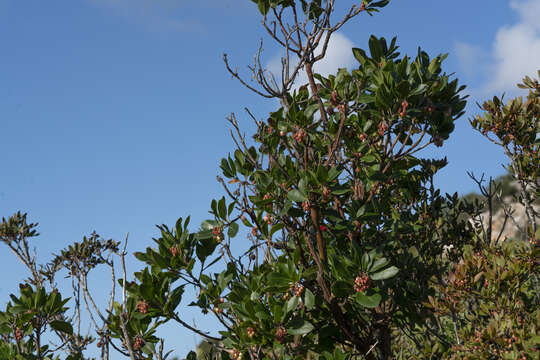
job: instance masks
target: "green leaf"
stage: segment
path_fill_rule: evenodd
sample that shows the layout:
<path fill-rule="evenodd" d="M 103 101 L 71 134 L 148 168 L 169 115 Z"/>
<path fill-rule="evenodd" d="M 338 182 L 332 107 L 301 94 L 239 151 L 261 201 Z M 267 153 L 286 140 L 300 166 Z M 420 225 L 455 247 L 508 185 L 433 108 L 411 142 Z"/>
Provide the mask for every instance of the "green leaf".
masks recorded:
<path fill-rule="evenodd" d="M 380 294 L 376 293 L 370 296 L 364 295 L 366 294 L 357 293 L 355 296 L 356 301 L 362 306 L 368 308 L 372 308 L 377 307 L 380 303 L 382 298 Z"/>
<path fill-rule="evenodd" d="M 390 1 L 391 0 L 382 0 L 370 4 L 370 7 L 377 7 L 381 8 L 387 5 Z"/>
<path fill-rule="evenodd" d="M 372 95 L 364 93 L 361 93 L 357 98 L 358 103 L 367 104 L 374 102 L 375 101 L 375 97 Z"/>
<path fill-rule="evenodd" d="M 340 175 L 341 171 L 340 171 L 335 167 L 333 167 L 329 170 L 328 175 L 328 181 L 332 181 L 338 177 Z"/>
<path fill-rule="evenodd" d="M 195 352 L 194 351 L 190 351 L 187 356 L 186 359 L 187 360 L 197 360 L 197 356 Z"/>
<path fill-rule="evenodd" d="M 173 290 L 169 296 L 169 300 L 167 303 L 167 311 L 172 312 L 176 309 L 180 302 L 181 301 L 184 290 L 184 286 L 182 285 Z"/>
<path fill-rule="evenodd" d="M 287 303 L 287 305 L 286 312 L 288 313 L 296 309 L 299 301 L 299 298 L 296 296 L 292 296 Z"/>
<path fill-rule="evenodd" d="M 201 225 L 201 228 L 204 230 L 213 230 L 214 227 L 218 226 L 218 224 L 216 221 L 212 220 L 204 220 Z"/>
<path fill-rule="evenodd" d="M 294 189 L 290 191 L 287 196 L 292 201 L 298 202 L 302 202 L 307 200 L 307 198 L 303 193 L 296 189 Z"/>
<path fill-rule="evenodd" d="M 218 205 L 219 218 L 226 219 L 227 217 L 227 212 L 225 200 L 225 197 L 223 197 L 219 200 Z"/>
<path fill-rule="evenodd" d="M 230 238 L 234 238 L 237 234 L 239 230 L 239 225 L 236 223 L 231 223 L 229 226 L 228 231 L 228 235 Z"/>
<path fill-rule="evenodd" d="M 73 329 L 71 324 L 67 322 L 59 320 L 54 320 L 49 323 L 52 329 L 69 334 L 73 334 Z"/>
<path fill-rule="evenodd" d="M 315 301 L 314 295 L 313 294 L 309 289 L 305 289 L 304 306 L 305 304 L 306 309 L 310 310 L 314 307 Z"/>
<path fill-rule="evenodd" d="M 295 318 L 289 323 L 290 327 L 288 329 L 287 327 L 287 332 L 292 335 L 301 335 L 306 334 L 313 330 L 314 326 L 309 322 L 303 319 L 299 318 Z"/>
<path fill-rule="evenodd" d="M 392 266 L 375 274 L 370 274 L 370 278 L 373 280 L 383 280 L 388 279 L 396 275 L 399 271 L 398 267 Z"/>
<path fill-rule="evenodd" d="M 270 231 L 269 235 L 270 237 L 275 233 L 280 230 L 284 227 L 283 223 L 278 223 L 274 225 L 273 225 Z"/>
<path fill-rule="evenodd" d="M 420 84 L 418 87 L 411 92 L 410 92 L 409 96 L 413 96 L 418 95 L 422 93 L 427 89 L 427 85 L 425 84 Z"/>
<path fill-rule="evenodd" d="M 357 48 L 353 48 L 352 51 L 354 56 L 360 63 L 364 64 L 366 57 L 367 59 L 367 55 L 366 53 L 363 49 Z"/>
<path fill-rule="evenodd" d="M 280 273 L 274 272 L 269 274 L 267 279 L 268 281 L 268 287 L 271 288 L 277 289 L 281 289 L 285 290 L 289 288 L 291 284 L 292 283 L 290 278 Z"/>
<path fill-rule="evenodd" d="M 303 178 L 299 181 L 298 186 L 298 190 L 303 194 L 305 194 L 307 191 L 307 180 L 304 178 Z"/>
<path fill-rule="evenodd" d="M 381 43 L 384 39 L 385 38 L 378 39 L 373 35 L 371 35 L 371 36 L 368 43 L 371 55 L 371 57 L 378 62 L 383 55 L 383 49 Z"/>
<path fill-rule="evenodd" d="M 199 239 L 199 241 L 196 246 L 196 254 L 199 259 L 199 260 L 204 262 L 209 255 L 212 254 L 217 246 L 217 242 L 214 239 L 210 238 L 206 238 L 202 239 Z"/>
<path fill-rule="evenodd" d="M 371 272 L 375 272 L 389 264 L 389 260 L 383 257 L 376 260 L 371 266 L 369 270 Z"/>
<path fill-rule="evenodd" d="M 270 7 L 269 5 L 269 1 L 267 0 L 259 0 L 258 5 L 259 10 L 261 13 L 261 14 L 265 16 L 268 12 Z"/>

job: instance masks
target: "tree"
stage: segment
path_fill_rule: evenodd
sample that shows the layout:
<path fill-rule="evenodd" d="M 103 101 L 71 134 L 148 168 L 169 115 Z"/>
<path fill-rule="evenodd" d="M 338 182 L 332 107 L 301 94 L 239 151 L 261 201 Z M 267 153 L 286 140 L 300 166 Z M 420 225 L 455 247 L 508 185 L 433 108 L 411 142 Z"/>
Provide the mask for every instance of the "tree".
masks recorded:
<path fill-rule="evenodd" d="M 72 329 L 81 313 L 80 292 L 92 322 L 105 360 L 113 349 L 132 359 L 167 359 L 164 343 L 154 334 L 161 324 L 172 321 L 201 335 L 211 346 L 201 357 L 230 359 L 323 358 L 331 360 L 453 357 L 471 351 L 470 326 L 493 327 L 482 312 L 502 292 L 496 287 L 480 295 L 464 291 L 457 279 L 487 279 L 487 269 L 479 276 L 468 268 L 474 248 L 488 253 L 500 251 L 485 240 L 492 227 L 482 233 L 470 218 L 478 215 L 484 205 L 470 203 L 456 194 L 443 196 L 433 183 L 433 177 L 446 163 L 446 159 L 424 159 L 420 150 L 433 145 L 441 147 L 454 129 L 454 122 L 464 114 L 465 102 L 461 86 L 441 69 L 446 55 L 431 56 L 419 49 L 414 59 L 400 55 L 396 41 L 370 36 L 369 50 L 351 49 L 359 65 L 353 70 L 342 69 L 327 77 L 314 73 L 314 65 L 323 58 L 332 34 L 353 18 L 364 13 L 372 15 L 390 1 L 364 1 L 345 10 L 342 19 L 335 21 L 335 0 L 254 0 L 263 18 L 263 27 L 286 52 L 280 79 L 261 68 L 260 48 L 251 72 L 259 87 L 248 84 L 224 57 L 226 67 L 242 84 L 265 98 L 279 99 L 281 106 L 262 121 L 246 110 L 258 129 L 251 140 L 244 135 L 234 113 L 228 118 L 236 149 L 221 161 L 223 197 L 210 202 L 212 218 L 204 221 L 196 232 L 189 230 L 189 218 L 179 219 L 174 226 L 160 225 L 156 246 L 134 254 L 146 267 L 134 274 L 134 281 L 128 281 L 124 263 L 125 250 L 119 251 L 119 243 L 92 236 L 60 253 L 48 266 L 39 269 L 27 250 L 26 237 L 36 234 L 23 230 L 33 228 L 22 214 L 5 221 L 0 234 L 35 276 L 23 294 L 56 294 L 53 275 L 66 268 L 74 284 L 75 313 L 69 318 L 63 306 L 40 317 L 64 339 L 64 348 L 72 359 L 83 358 L 84 347 L 94 339 Z M 534 196 L 538 197 L 538 109 L 538 83 L 530 79 L 525 82 L 532 90 L 528 103 L 512 102 L 506 111 L 498 99 L 485 107 L 490 115 L 473 121 L 473 127 L 491 130 L 515 116 L 522 125 L 495 130 L 511 157 L 511 169 L 522 185 L 520 196 L 531 215 L 527 238 L 504 256 L 537 256 Z M 55 351 L 38 347 L 40 331 L 28 317 L 8 306 L 1 330 L 5 347 L 15 356 L 42 359 Z M 187 286 L 196 288 L 196 298 L 189 304 L 214 315 L 222 327 L 218 334 L 195 328 L 184 321 L 178 309 Z M 99 265 L 111 268 L 113 287 L 107 313 L 98 311 L 87 285 L 88 272 Z M 510 277 L 497 279 L 524 286 L 519 299 L 527 299 L 528 315 L 537 301 L 537 260 L 519 267 Z M 461 297 L 470 304 L 465 317 L 460 316 L 454 299 Z M 521 357 L 534 352 L 526 347 L 538 340 L 534 337 L 525 337 Z M 123 278 L 117 280 L 113 258 L 120 257 Z M 300 72 L 306 73 L 308 84 L 297 84 Z M 532 315 L 526 329 L 538 332 Z M 115 283 L 119 282 L 122 300 L 116 301 Z M 499 354 L 486 345 L 480 354 Z M 493 268 L 489 279 L 496 280 L 499 268 Z M 535 277 L 529 283 L 520 280 L 533 273 Z M 20 338 L 15 329 L 25 329 Z M 187 358 L 197 359 L 194 351 Z M 44 289 L 48 278 L 50 291 Z"/>
<path fill-rule="evenodd" d="M 313 65 L 322 58 L 331 34 L 351 18 L 365 11 L 370 14 L 388 2 L 364 2 L 360 7 L 352 6 L 342 20 L 333 25 L 334 2 L 258 1 L 264 27 L 288 54 L 296 54 L 299 62 L 293 66 L 291 56 L 284 58 L 281 83 L 261 70 L 259 59 L 251 69 L 261 88 L 249 86 L 226 62 L 228 70 L 249 88 L 265 97 L 279 99 L 282 106 L 264 121 L 252 117 L 257 126 L 254 147 L 242 134 L 235 116 L 229 117 L 237 149 L 220 163 L 224 178 L 219 178 L 228 196 L 212 202 L 211 211 L 214 217 L 203 223 L 200 231 L 191 235 L 182 219 L 172 228 L 161 226 L 162 236 L 155 241 L 159 247 L 135 255 L 149 266 L 128 291 L 158 316 L 182 322 L 177 313 L 165 311 L 169 291 L 144 290 L 167 279 L 180 282 L 175 292 L 187 285 L 194 285 L 200 294 L 194 304 L 205 312 L 213 312 L 224 327 L 219 338 L 210 337 L 235 360 L 241 357 L 305 357 L 313 353 L 327 357 L 392 358 L 394 332 L 412 337 L 427 317 L 426 306 L 432 280 L 444 272 L 449 260 L 459 255 L 462 244 L 472 239 L 473 228 L 468 221 L 457 219 L 466 206 L 456 196 L 443 197 L 433 186 L 433 176 L 447 161 L 422 159 L 417 156 L 420 150 L 431 145 L 441 146 L 453 130 L 455 120 L 463 114 L 465 102 L 460 92 L 463 88 L 441 70 L 444 54 L 432 59 L 420 49 L 415 59 L 400 56 L 396 42 L 371 36 L 368 51 L 352 49 L 359 65 L 353 72 L 342 69 L 327 78 L 313 73 Z M 239 232 L 239 222 L 250 229 L 251 248 L 236 258 L 231 250 L 231 241 Z M 295 78 L 302 68 L 309 82 L 290 92 Z M 226 259 L 227 269 L 213 275 L 210 266 L 221 259 Z M 271 26 L 270 17 L 274 17 L 276 27 Z"/>
<path fill-rule="evenodd" d="M 444 285 L 437 288 L 436 296 L 430 298 L 430 306 L 438 317 L 426 326 L 445 328 L 438 340 L 431 345 L 439 348 L 444 342 L 449 349 L 445 355 L 453 359 L 533 359 L 538 357 L 538 347 L 540 343 L 540 295 L 539 249 L 540 231 L 538 227 L 540 218 L 538 203 L 540 198 L 539 173 L 540 93 L 540 86 L 537 79 L 526 77 L 518 87 L 530 90 L 526 99 L 512 99 L 506 105 L 497 96 L 481 105 L 485 113 L 471 120 L 471 125 L 491 141 L 503 148 L 509 160 L 508 170 L 514 186 L 506 186 L 504 181 L 497 183 L 491 180 L 487 185 L 470 175 L 478 184 L 484 197 L 478 209 L 488 209 L 474 218 L 477 228 L 476 242 L 466 247 L 463 259 L 454 265 L 447 277 Z M 504 218 L 501 226 L 494 226 L 493 217 L 496 213 L 496 206 L 500 207 Z M 508 238 L 503 237 L 507 223 L 515 224 L 517 232 Z M 515 218 L 515 206 L 520 204 L 525 215 L 522 220 Z M 506 196 L 513 187 L 513 200 L 510 204 Z"/>

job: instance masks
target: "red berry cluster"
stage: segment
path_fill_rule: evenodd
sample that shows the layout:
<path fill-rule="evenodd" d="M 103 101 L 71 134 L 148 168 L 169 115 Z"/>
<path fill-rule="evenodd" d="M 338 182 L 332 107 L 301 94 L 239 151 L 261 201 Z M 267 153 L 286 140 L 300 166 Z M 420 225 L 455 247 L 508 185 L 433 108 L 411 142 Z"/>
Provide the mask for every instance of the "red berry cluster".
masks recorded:
<path fill-rule="evenodd" d="M 222 227 L 217 226 L 213 228 L 212 232 L 214 240 L 216 240 L 220 244 L 224 237 L 223 235 L 223 231 Z"/>
<path fill-rule="evenodd" d="M 252 327 L 248 327 L 246 330 L 247 336 L 252 339 L 255 334 L 255 329 Z"/>
<path fill-rule="evenodd" d="M 354 290 L 357 292 L 362 292 L 366 291 L 369 287 L 369 277 L 367 274 L 363 273 L 355 278 L 354 286 Z"/>
<path fill-rule="evenodd" d="M 276 341 L 281 344 L 287 334 L 287 330 L 282 326 L 279 326 L 276 330 L 275 337 Z"/>
<path fill-rule="evenodd" d="M 106 337 L 101 337 L 97 344 L 96 344 L 98 348 L 100 348 L 104 346 L 109 340 L 108 341 L 108 337 L 104 336 Z"/>
<path fill-rule="evenodd" d="M 223 304 L 225 301 L 225 299 L 221 297 L 222 298 L 219 298 L 213 309 L 215 313 L 220 314 L 223 312 L 223 309 L 218 306 L 219 304 Z"/>
<path fill-rule="evenodd" d="M 322 196 L 324 201 L 328 201 L 330 198 L 331 190 L 329 188 L 325 187 L 323 187 L 322 192 Z"/>
<path fill-rule="evenodd" d="M 20 342 L 23 336 L 23 333 L 22 332 L 18 327 L 15 332 L 15 338 L 17 342 Z"/>
<path fill-rule="evenodd" d="M 234 349 L 230 351 L 231 358 L 234 360 L 241 360 L 242 356 L 242 355 L 241 351 L 237 349 Z"/>
<path fill-rule="evenodd" d="M 302 129 L 300 129 L 294 134 L 294 138 L 298 143 L 302 143 L 306 136 L 307 136 L 306 132 Z"/>
<path fill-rule="evenodd" d="M 179 251 L 178 252 L 178 248 L 175 244 L 175 246 L 170 247 L 170 249 L 169 249 L 173 257 L 177 256 Z"/>
<path fill-rule="evenodd" d="M 338 103 L 339 102 L 338 98 L 338 94 L 337 90 L 333 90 L 330 97 L 330 101 L 331 105 L 335 107 Z"/>
<path fill-rule="evenodd" d="M 133 344 L 133 350 L 137 351 L 141 349 L 145 344 L 145 343 L 144 339 L 140 336 L 137 336 L 134 341 Z"/>
<path fill-rule="evenodd" d="M 380 136 L 384 136 L 384 135 L 388 128 L 386 121 L 382 121 L 378 126 L 378 132 Z"/>
<path fill-rule="evenodd" d="M 365 142 L 366 138 L 367 140 L 367 135 L 366 133 L 362 133 L 359 135 L 359 139 L 363 142 Z"/>
<path fill-rule="evenodd" d="M 302 284 L 298 283 L 296 284 L 295 284 L 293 288 L 293 293 L 294 291 L 295 296 L 300 297 L 304 291 L 304 286 Z"/>
<path fill-rule="evenodd" d="M 401 106 L 399 110 L 399 114 L 400 118 L 404 118 L 407 114 L 408 102 L 404 99 L 401 104 Z"/>
<path fill-rule="evenodd" d="M 142 300 L 138 302 L 137 307 L 138 312 L 142 313 L 143 314 L 147 314 L 149 306 L 147 302 L 143 300 Z"/>
<path fill-rule="evenodd" d="M 443 145 L 443 141 L 441 137 L 437 135 L 436 135 L 434 136 L 433 137 L 433 142 L 437 147 L 441 147 Z"/>

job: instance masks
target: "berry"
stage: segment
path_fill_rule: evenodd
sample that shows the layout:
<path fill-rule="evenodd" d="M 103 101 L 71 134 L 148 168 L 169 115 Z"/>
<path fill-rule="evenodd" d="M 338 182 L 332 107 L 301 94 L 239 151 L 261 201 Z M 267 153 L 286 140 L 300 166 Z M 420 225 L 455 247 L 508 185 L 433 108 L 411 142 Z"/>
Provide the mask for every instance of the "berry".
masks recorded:
<path fill-rule="evenodd" d="M 294 136 L 295 140 L 299 143 L 302 143 L 304 139 L 307 135 L 305 131 L 303 129 L 299 129 L 295 134 Z"/>
<path fill-rule="evenodd" d="M 336 106 L 338 103 L 338 94 L 337 90 L 333 90 L 330 97 L 330 101 L 332 105 L 332 106 Z"/>
<path fill-rule="evenodd" d="M 405 99 L 404 99 L 401 104 L 403 110 L 406 111 L 406 108 L 407 110 L 409 104 L 408 103 Z"/>
<path fill-rule="evenodd" d="M 301 284 L 297 283 L 293 288 L 293 293 L 294 291 L 295 296 L 300 297 L 304 291 L 304 286 Z"/>
<path fill-rule="evenodd" d="M 214 227 L 212 231 L 214 240 L 216 240 L 219 244 L 224 239 L 222 227 L 217 226 L 215 227 Z"/>
<path fill-rule="evenodd" d="M 137 309 L 140 313 L 145 314 L 148 312 L 148 307 L 149 307 L 147 302 L 143 300 L 140 300 L 137 305 Z"/>
<path fill-rule="evenodd" d="M 385 133 L 388 128 L 388 126 L 384 120 L 383 122 L 379 123 L 378 128 L 378 132 L 380 136 L 384 136 Z"/>
<path fill-rule="evenodd" d="M 230 351 L 231 358 L 234 360 L 241 360 L 242 356 L 242 354 L 238 349 L 234 349 Z"/>
<path fill-rule="evenodd" d="M 282 343 L 282 342 L 287 334 L 287 330 L 282 326 L 280 326 L 276 329 L 275 338 L 278 343 Z"/>
<path fill-rule="evenodd" d="M 143 338 L 139 336 L 137 336 L 133 344 L 133 350 L 137 351 L 141 349 L 144 346 L 145 342 Z"/>
<path fill-rule="evenodd" d="M 433 141 L 434 143 L 437 147 L 441 147 L 443 145 L 443 141 L 442 138 L 436 135 L 433 137 Z"/>
<path fill-rule="evenodd" d="M 23 333 L 22 332 L 18 327 L 15 332 L 15 337 L 17 342 L 20 342 L 23 336 Z"/>
<path fill-rule="evenodd" d="M 369 287 L 369 276 L 364 273 L 359 276 L 355 278 L 354 286 L 354 290 L 357 292 L 362 292 L 366 291 Z"/>
<path fill-rule="evenodd" d="M 324 200 L 327 201 L 329 200 L 331 191 L 327 187 L 323 187 L 322 191 L 322 195 Z"/>

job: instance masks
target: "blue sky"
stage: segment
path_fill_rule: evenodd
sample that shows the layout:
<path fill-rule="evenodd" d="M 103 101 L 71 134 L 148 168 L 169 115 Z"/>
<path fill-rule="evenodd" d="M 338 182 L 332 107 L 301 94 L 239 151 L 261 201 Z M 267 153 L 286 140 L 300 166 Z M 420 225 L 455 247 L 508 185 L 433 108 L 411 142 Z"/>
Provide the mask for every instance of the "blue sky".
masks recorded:
<path fill-rule="evenodd" d="M 224 51 L 241 70 L 251 62 L 259 40 L 265 39 L 264 58 L 270 69 L 281 53 L 265 36 L 254 4 L 248 0 L 0 0 L 0 152 L 3 158 L 0 173 L 0 216 L 8 216 L 18 210 L 29 213 L 29 220 L 40 223 L 41 236 L 35 242 L 41 260 L 95 230 L 106 238 L 122 239 L 130 232 L 129 250 L 134 251 L 151 245 L 151 238 L 156 235 L 154 224 L 171 224 L 180 216 L 192 215 L 194 224 L 205 219 L 211 198 L 222 196 L 216 180 L 220 158 L 233 149 L 227 130 L 226 115 L 234 111 L 248 133 L 252 127 L 242 109 L 247 106 L 260 118 L 275 109 L 276 102 L 262 100 L 231 79 L 220 60 Z M 501 151 L 472 131 L 466 119 L 476 114 L 476 101 L 504 92 L 515 95 L 514 85 L 525 74 L 533 75 L 540 66 L 540 0 L 467 1 L 394 0 L 378 15 L 357 17 L 338 34 L 332 46 L 329 60 L 318 69 L 326 73 L 341 66 L 353 66 L 349 47 L 366 47 L 370 34 L 391 38 L 397 34 L 402 53 L 414 55 L 418 45 L 431 54 L 450 53 L 445 65 L 446 72 L 455 72 L 471 96 L 466 116 L 459 120 L 455 133 L 440 151 L 425 154 L 435 156 L 447 155 L 450 163 L 436 180 L 443 191 L 464 193 L 475 189 L 465 172 L 469 170 L 495 176 L 503 173 Z M 26 275 L 22 266 L 5 250 L 0 255 L 0 282 L 0 299 L 6 299 Z M 168 330 L 181 355 L 194 346 L 194 338 L 188 332 Z M 205 322 L 192 313 L 185 318 Z M 129 267 L 134 271 L 140 266 L 132 260 Z"/>

